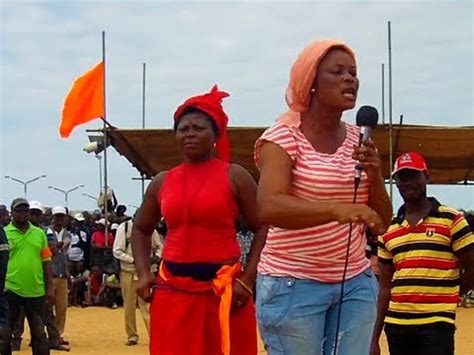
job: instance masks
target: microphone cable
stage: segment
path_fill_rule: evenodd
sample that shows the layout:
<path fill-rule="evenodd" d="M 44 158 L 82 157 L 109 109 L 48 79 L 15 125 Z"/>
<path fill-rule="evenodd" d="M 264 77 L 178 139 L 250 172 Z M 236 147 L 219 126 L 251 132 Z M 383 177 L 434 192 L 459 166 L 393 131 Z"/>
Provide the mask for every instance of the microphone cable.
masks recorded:
<path fill-rule="evenodd" d="M 339 338 L 339 333 L 340 325 L 342 310 L 342 304 L 344 296 L 344 289 L 349 260 L 349 256 L 351 243 L 352 231 L 353 222 L 350 222 L 349 227 L 349 234 L 346 251 L 345 261 L 341 285 L 337 318 L 335 335 L 334 350 L 331 354 L 337 355 L 337 351 Z M 360 177 L 354 177 L 354 187 L 353 204 L 355 204 L 357 199 L 357 192 L 360 182 Z M 356 167 L 356 169 L 361 169 L 359 163 Z"/>
<path fill-rule="evenodd" d="M 373 106 L 362 106 L 358 111 L 356 115 L 356 123 L 361 129 L 359 137 L 359 147 L 363 144 L 364 140 L 370 138 L 371 128 L 376 126 L 378 119 L 378 112 Z M 349 260 L 350 249 L 352 236 L 353 222 L 350 222 L 349 227 L 349 233 L 346 252 L 343 274 L 342 278 L 338 312 L 337 318 L 335 339 L 334 346 L 334 350 L 333 354 L 337 355 L 337 351 L 339 340 L 339 334 L 341 318 L 343 298 Z M 359 162 L 356 163 L 354 181 L 354 189 L 353 204 L 356 204 L 357 195 L 362 173 L 362 168 Z"/>

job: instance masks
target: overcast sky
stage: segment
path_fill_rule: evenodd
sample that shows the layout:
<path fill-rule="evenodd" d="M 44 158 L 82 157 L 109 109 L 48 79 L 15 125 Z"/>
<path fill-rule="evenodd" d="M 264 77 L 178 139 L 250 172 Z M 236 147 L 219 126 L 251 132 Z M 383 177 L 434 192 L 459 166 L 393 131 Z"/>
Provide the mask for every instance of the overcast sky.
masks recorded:
<path fill-rule="evenodd" d="M 358 59 L 358 74 L 361 81 L 358 106 L 369 104 L 381 108 L 381 62 L 387 63 L 387 21 L 392 21 L 393 57 L 393 114 L 397 121 L 401 113 L 406 124 L 474 125 L 473 82 L 473 1 L 418 1 L 242 2 L 74 1 L 25 2 L 1 0 L 0 136 L 0 202 L 9 205 L 11 200 L 23 194 L 23 186 L 3 177 L 7 174 L 25 181 L 45 173 L 47 177 L 29 185 L 28 197 L 49 206 L 64 204 L 64 195 L 47 188 L 51 185 L 66 190 L 83 183 L 86 187 L 69 194 L 69 207 L 73 209 L 94 209 L 95 202 L 81 194 L 99 195 L 98 160 L 81 150 L 88 141 L 86 130 L 100 127 L 99 120 L 79 127 L 65 140 L 59 137 L 58 130 L 63 100 L 74 79 L 101 60 L 101 31 L 106 30 L 107 82 L 107 113 L 109 121 L 120 128 L 139 128 L 141 123 L 142 62 L 147 64 L 146 120 L 148 127 L 170 127 L 174 110 L 186 97 L 207 91 L 216 83 L 232 96 L 224 102 L 232 125 L 270 125 L 285 108 L 284 95 L 290 66 L 301 49 L 312 40 L 328 38 L 342 39 L 355 49 Z M 120 156 L 111 147 L 109 157 L 109 181 L 122 204 L 140 205 L 140 182 L 131 180 L 138 175 L 125 158 Z M 470 186 L 438 187 L 429 188 L 442 202 L 457 208 L 474 209 L 474 188 Z M 345 121 L 354 122 L 356 109 L 345 114 Z M 395 208 L 401 201 L 395 188 Z"/>

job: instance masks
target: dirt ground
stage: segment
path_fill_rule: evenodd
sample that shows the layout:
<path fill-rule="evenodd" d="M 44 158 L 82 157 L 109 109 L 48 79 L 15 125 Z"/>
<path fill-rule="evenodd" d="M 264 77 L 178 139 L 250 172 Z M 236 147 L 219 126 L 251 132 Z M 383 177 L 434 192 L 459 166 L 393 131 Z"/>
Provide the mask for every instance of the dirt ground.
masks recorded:
<path fill-rule="evenodd" d="M 119 308 L 115 310 L 104 308 L 89 307 L 84 309 L 78 308 L 68 308 L 66 331 L 65 338 L 71 342 L 71 354 L 84 355 L 88 354 L 101 355 L 123 355 L 130 354 L 143 355 L 148 354 L 148 338 L 142 321 L 137 311 L 137 321 L 140 335 L 143 336 L 137 346 L 128 347 L 124 345 L 126 340 L 123 323 L 123 309 Z M 456 354 L 461 355 L 467 355 L 474 354 L 474 308 L 469 309 L 459 308 L 457 316 L 456 349 Z M 26 331 L 21 351 L 13 354 L 30 354 L 31 350 L 27 346 L 29 339 L 29 333 Z M 388 354 L 385 339 L 382 339 L 383 354 Z M 67 354 L 63 352 L 53 351 L 52 354 Z M 263 348 L 259 354 L 265 354 Z"/>

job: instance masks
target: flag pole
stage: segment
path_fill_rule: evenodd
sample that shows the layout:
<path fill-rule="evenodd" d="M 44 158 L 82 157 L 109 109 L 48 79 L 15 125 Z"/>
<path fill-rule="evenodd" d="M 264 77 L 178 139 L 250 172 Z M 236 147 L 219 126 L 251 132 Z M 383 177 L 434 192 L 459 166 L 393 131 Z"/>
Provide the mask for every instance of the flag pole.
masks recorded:
<path fill-rule="evenodd" d="M 104 206 L 105 228 L 105 246 L 108 247 L 108 186 L 108 182 L 107 159 L 107 125 L 106 102 L 106 67 L 105 44 L 105 31 L 102 31 L 102 59 L 104 67 L 103 93 L 104 100 L 103 103 L 104 104 L 103 111 L 104 115 L 103 120 L 103 132 L 104 160 L 104 168 L 103 166 L 104 174 Z"/>
<path fill-rule="evenodd" d="M 146 63 L 143 63 L 143 69 L 142 90 L 142 128 L 144 131 L 145 127 L 145 100 L 146 80 Z M 141 175 L 141 184 L 142 202 L 143 202 L 145 191 L 145 176 L 143 172 Z"/>
<path fill-rule="evenodd" d="M 389 102 L 389 193 L 390 199 L 393 204 L 393 181 L 392 177 L 393 161 L 393 140 L 392 136 L 393 124 L 392 96 L 392 49 L 391 26 L 391 21 L 388 21 L 388 72 L 389 98 L 388 96 Z"/>

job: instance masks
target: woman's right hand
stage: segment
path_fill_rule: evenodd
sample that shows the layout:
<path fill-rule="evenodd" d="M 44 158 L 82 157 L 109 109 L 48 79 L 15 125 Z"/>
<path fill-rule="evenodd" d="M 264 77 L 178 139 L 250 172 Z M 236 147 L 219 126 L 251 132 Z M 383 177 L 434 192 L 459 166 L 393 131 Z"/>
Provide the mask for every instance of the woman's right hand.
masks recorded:
<path fill-rule="evenodd" d="M 379 215 L 371 208 L 366 205 L 360 204 L 342 204 L 336 208 L 336 219 L 339 223 L 343 224 L 350 223 L 364 223 L 375 235 L 379 235 L 383 234 L 387 230 L 384 226 L 383 222 Z"/>
<path fill-rule="evenodd" d="M 155 279 L 151 273 L 151 272 L 146 275 L 139 278 L 137 282 L 136 291 L 136 292 L 140 298 L 141 297 L 145 302 L 150 302 L 152 297 L 152 287 L 156 284 Z"/>

